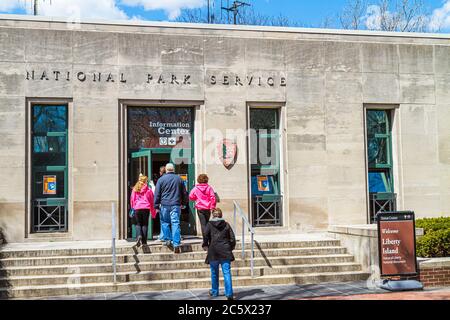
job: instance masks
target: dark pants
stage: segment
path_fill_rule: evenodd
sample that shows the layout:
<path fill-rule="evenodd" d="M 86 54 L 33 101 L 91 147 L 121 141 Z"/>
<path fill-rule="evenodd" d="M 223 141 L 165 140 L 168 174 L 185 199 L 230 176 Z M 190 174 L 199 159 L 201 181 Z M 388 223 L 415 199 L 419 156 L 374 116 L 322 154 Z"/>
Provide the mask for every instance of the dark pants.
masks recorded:
<path fill-rule="evenodd" d="M 146 209 L 139 209 L 135 211 L 136 223 L 136 234 L 137 238 L 141 237 L 143 245 L 147 243 L 148 229 L 150 210 Z"/>
<path fill-rule="evenodd" d="M 204 238 L 205 234 L 206 226 L 210 219 L 211 214 L 211 210 L 209 210 L 197 209 L 197 213 L 200 220 L 202 235 Z"/>

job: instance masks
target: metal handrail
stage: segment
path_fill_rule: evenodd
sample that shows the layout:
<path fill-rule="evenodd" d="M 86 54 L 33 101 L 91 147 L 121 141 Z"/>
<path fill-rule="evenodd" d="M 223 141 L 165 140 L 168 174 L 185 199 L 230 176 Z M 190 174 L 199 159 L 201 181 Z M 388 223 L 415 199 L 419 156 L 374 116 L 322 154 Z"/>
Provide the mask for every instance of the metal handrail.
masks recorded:
<path fill-rule="evenodd" d="M 113 277 L 113 283 L 116 284 L 117 280 L 117 269 L 116 264 L 117 266 L 116 259 L 116 225 L 115 204 L 113 201 L 112 206 L 112 257 Z"/>
<path fill-rule="evenodd" d="M 236 218 L 238 212 L 242 220 L 242 240 L 241 238 L 242 246 L 242 258 L 244 261 L 245 257 L 245 225 L 250 233 L 251 240 L 251 276 L 253 279 L 254 275 L 254 237 L 255 231 L 251 224 L 249 222 L 242 209 L 236 201 L 233 201 L 234 207 L 234 221 L 233 219 L 234 227 L 234 232 L 237 233 L 237 231 Z"/>

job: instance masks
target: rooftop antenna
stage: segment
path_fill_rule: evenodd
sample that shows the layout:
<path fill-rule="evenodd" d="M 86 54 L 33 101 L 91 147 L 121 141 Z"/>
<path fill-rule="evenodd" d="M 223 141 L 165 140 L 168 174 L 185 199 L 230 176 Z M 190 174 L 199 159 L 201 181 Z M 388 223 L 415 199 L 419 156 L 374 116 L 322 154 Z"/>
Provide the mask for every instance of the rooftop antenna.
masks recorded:
<path fill-rule="evenodd" d="M 207 23 L 210 24 L 211 22 L 210 16 L 211 18 L 210 11 L 210 0 L 208 0 L 207 3 Z"/>
<path fill-rule="evenodd" d="M 230 12 L 234 13 L 233 14 L 234 19 L 233 19 L 235 26 L 237 23 L 237 17 L 239 13 L 239 9 L 242 7 L 247 6 L 252 6 L 249 4 L 244 2 L 238 1 L 234 1 L 232 6 L 230 8 L 229 4 L 228 7 L 222 7 L 222 10 L 224 10 L 228 12 L 228 17 Z"/>

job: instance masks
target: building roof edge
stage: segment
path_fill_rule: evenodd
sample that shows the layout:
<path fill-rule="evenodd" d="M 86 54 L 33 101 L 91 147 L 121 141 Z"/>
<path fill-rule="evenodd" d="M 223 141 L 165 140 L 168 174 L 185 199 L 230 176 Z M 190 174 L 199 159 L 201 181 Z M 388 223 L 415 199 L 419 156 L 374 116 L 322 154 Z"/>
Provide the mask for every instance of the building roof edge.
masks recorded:
<path fill-rule="evenodd" d="M 357 36 L 390 37 L 428 39 L 450 39 L 450 34 L 446 33 L 425 33 L 403 32 L 370 31 L 368 30 L 352 30 L 332 29 L 310 28 L 282 27 L 262 26 L 236 25 L 210 24 L 171 22 L 131 20 L 111 20 L 89 19 L 80 19 L 78 23 L 86 25 L 111 26 L 138 27 L 154 27 L 161 28 L 213 30 L 234 31 L 243 31 L 285 33 L 332 35 Z M 7 14 L 0 14 L 0 21 L 36 22 L 55 23 L 66 23 L 73 24 L 75 21 L 62 17 L 50 17 L 25 15 Z"/>

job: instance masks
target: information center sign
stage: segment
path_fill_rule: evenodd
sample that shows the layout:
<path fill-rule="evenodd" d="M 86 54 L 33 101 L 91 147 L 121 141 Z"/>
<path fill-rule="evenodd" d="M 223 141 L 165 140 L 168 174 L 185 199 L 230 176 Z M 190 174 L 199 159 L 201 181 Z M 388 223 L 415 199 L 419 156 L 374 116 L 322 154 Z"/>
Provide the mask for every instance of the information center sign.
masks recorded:
<path fill-rule="evenodd" d="M 381 213 L 377 215 L 379 246 L 379 260 L 381 272 L 381 276 L 416 276 L 418 273 L 416 253 L 415 216 L 413 212 L 395 212 L 391 213 Z"/>
<path fill-rule="evenodd" d="M 144 149 L 191 149 L 194 120 L 194 116 L 192 108 L 183 107 L 130 107 L 128 110 L 128 122 L 129 138 L 128 143 L 129 149 L 139 150 Z"/>

